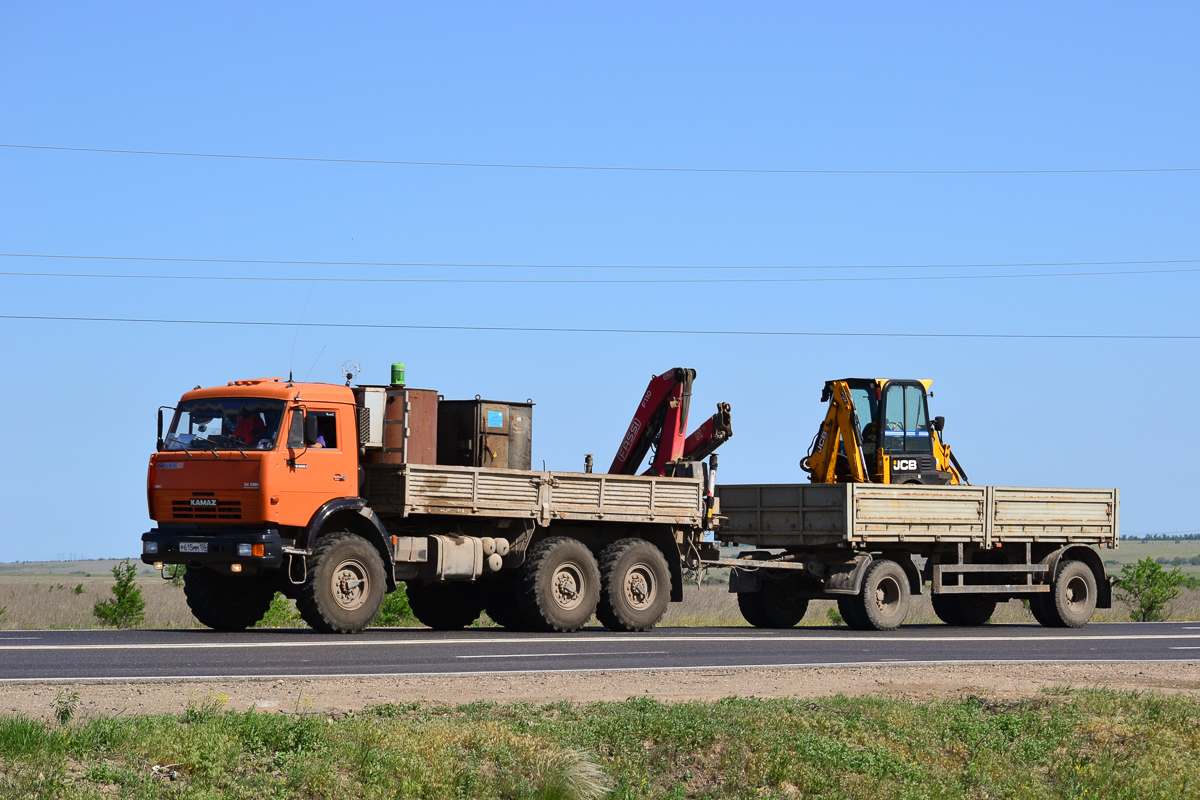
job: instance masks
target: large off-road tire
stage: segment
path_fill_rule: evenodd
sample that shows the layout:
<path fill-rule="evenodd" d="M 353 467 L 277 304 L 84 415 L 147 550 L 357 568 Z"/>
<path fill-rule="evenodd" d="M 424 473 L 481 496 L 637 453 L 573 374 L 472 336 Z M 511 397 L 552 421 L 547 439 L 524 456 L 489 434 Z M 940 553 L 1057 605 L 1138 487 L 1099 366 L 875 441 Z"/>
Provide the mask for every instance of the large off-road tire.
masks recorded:
<path fill-rule="evenodd" d="M 595 613 L 600 622 L 609 630 L 626 632 L 647 631 L 654 627 L 663 616 L 670 601 L 671 585 L 670 569 L 666 560 L 659 549 L 645 539 L 625 538 L 611 544 L 601 552 L 599 560 L 601 583 L 599 602 Z"/>
<path fill-rule="evenodd" d="M 857 596 L 856 610 L 859 620 L 869 629 L 884 631 L 897 629 L 907 616 L 910 603 L 910 589 L 907 575 L 901 565 L 889 559 L 879 559 L 871 563 L 864 576 L 861 593 Z"/>
<path fill-rule="evenodd" d="M 1029 599 L 1029 608 L 1036 621 L 1042 626 L 1052 628 L 1063 627 L 1052 608 L 1052 598 L 1050 594 L 1034 594 Z"/>
<path fill-rule="evenodd" d="M 464 582 L 420 583 L 410 580 L 407 584 L 407 594 L 414 616 L 423 624 L 436 630 L 459 630 L 471 624 L 478 618 L 484 607 L 483 596 L 477 584 Z"/>
<path fill-rule="evenodd" d="M 738 606 L 745 620 L 755 627 L 777 629 L 792 627 L 799 623 L 807 611 L 809 600 L 800 596 L 795 581 L 786 580 L 774 581 L 763 579 L 759 593 L 738 593 Z"/>
<path fill-rule="evenodd" d="M 310 557 L 306 579 L 296 597 L 298 611 L 309 626 L 322 633 L 354 633 L 362 630 L 374 620 L 388 591 L 383 561 L 378 552 L 368 541 L 348 531 L 339 531 L 319 537 Z"/>
<path fill-rule="evenodd" d="M 518 602 L 518 591 L 515 571 L 501 574 L 481 583 L 480 587 L 483 597 L 483 609 L 491 620 L 507 630 L 516 631 L 526 630 L 527 625 Z"/>
<path fill-rule="evenodd" d="M 1091 619 L 1096 607 L 1098 592 L 1095 575 L 1086 563 L 1076 560 L 1068 560 L 1063 563 L 1053 584 L 1047 608 L 1061 627 L 1082 628 Z"/>
<path fill-rule="evenodd" d="M 837 607 L 840 614 L 848 627 L 854 630 L 873 630 L 870 626 L 861 619 L 859 598 L 855 596 L 844 595 L 837 598 Z"/>
<path fill-rule="evenodd" d="M 519 576 L 518 591 L 519 604 L 526 623 L 534 630 L 568 632 L 577 630 L 587 623 L 597 608 L 600 594 L 600 573 L 595 557 L 581 541 L 567 537 L 550 537 L 539 542 L 529 550 Z"/>
<path fill-rule="evenodd" d="M 945 624 L 955 626 L 977 626 L 985 624 L 994 614 L 997 603 L 996 598 L 983 594 L 939 594 L 931 595 L 931 602 L 935 615 Z"/>
<path fill-rule="evenodd" d="M 188 567 L 184 575 L 184 592 L 187 603 L 196 619 L 205 626 L 220 631 L 241 631 L 256 624 L 266 613 L 274 596 L 274 592 L 269 583 L 260 576 L 244 577 L 225 575 L 204 567 Z"/>

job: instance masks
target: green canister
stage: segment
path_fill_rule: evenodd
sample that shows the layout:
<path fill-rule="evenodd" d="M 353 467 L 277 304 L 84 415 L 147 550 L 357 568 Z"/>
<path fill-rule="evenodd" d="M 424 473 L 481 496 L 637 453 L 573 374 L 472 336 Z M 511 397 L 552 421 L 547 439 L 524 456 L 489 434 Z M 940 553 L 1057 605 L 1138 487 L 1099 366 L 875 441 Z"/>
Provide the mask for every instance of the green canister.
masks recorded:
<path fill-rule="evenodd" d="M 405 385 L 405 365 L 402 363 L 393 363 L 391 367 L 391 385 Z"/>

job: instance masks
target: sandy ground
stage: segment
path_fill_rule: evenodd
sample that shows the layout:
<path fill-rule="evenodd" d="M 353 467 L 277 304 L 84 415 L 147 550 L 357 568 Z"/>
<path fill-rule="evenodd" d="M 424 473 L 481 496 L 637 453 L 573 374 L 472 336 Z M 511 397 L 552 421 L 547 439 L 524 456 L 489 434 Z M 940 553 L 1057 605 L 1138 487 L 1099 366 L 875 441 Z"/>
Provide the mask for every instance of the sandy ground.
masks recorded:
<path fill-rule="evenodd" d="M 1008 699 L 1030 696 L 1049 686 L 1173 692 L 1200 695 L 1200 662 L 1015 663 L 997 664 L 887 665 L 823 667 L 571 672 L 310 679 L 268 679 L 111 682 L 7 682 L 0 685 L 0 714 L 16 714 L 50 720 L 55 697 L 79 692 L 78 717 L 183 711 L 189 704 L 200 706 L 223 702 L 225 708 L 338 713 L 384 703 L 420 702 L 442 704 L 458 704 L 481 700 L 505 702 L 618 701 L 635 696 L 651 696 L 664 701 L 711 700 L 731 696 L 807 698 L 843 694 L 850 696 L 874 695 L 917 700 L 971 696 Z"/>

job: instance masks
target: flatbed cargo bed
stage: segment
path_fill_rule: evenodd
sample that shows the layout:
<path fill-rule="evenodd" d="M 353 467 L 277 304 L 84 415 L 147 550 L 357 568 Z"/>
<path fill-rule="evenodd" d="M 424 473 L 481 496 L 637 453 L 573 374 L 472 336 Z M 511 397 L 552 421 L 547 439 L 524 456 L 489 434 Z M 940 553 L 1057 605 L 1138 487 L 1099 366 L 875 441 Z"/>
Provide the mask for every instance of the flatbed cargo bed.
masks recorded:
<path fill-rule="evenodd" d="M 530 519 L 545 527 L 554 520 L 600 522 L 668 524 L 699 528 L 704 522 L 704 491 L 702 479 L 503 469 L 415 464 L 366 464 L 366 498 L 377 514 L 398 516 L 443 515 L 488 518 Z"/>
<path fill-rule="evenodd" d="M 968 543 L 987 548 L 1003 543 L 1074 543 L 1116 547 L 1119 541 L 1119 489 L 1036 488 L 971 486 L 844 484 L 753 484 L 717 486 L 721 519 L 717 538 L 726 543 L 769 548 L 817 548 L 832 547 L 852 549 Z"/>

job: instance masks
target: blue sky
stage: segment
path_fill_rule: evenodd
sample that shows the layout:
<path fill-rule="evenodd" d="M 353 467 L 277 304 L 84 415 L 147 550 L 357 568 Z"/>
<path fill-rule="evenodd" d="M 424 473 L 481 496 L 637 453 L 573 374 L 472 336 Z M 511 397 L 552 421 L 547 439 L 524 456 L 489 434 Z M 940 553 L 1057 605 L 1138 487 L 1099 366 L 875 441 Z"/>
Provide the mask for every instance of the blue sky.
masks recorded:
<path fill-rule="evenodd" d="M 869 338 L 342 329 L 0 320 L 0 481 L 6 513 L 0 560 L 133 555 L 146 528 L 145 463 L 154 445 L 154 410 L 193 386 L 288 372 L 334 382 L 345 359 L 362 364 L 364 382 L 386 382 L 390 362 L 406 362 L 410 384 L 453 396 L 535 400 L 534 461 L 576 470 L 588 451 L 607 464 L 649 376 L 676 365 L 698 369 L 693 424 L 723 400 L 733 404 L 735 438 L 721 450 L 723 482 L 791 482 L 824 410 L 817 401 L 823 380 L 847 375 L 932 378 L 932 413 L 947 417 L 946 437 L 976 484 L 1120 487 L 1125 534 L 1200 529 L 1187 408 L 1197 392 L 1197 340 L 895 338 L 886 334 L 1196 335 L 1200 273 L 1009 279 L 763 283 L 746 279 L 917 276 L 1200 268 L 1200 264 L 926 269 L 695 270 L 312 266 L 3 258 L 1 271 L 203 276 L 192 281 L 0 275 L 0 315 L 471 326 L 564 327 L 884 334 Z M 798 170 L 1054 170 L 1199 167 L 1200 59 L 1193 44 L 1200 17 L 1195 4 L 810 5 L 806 4 L 358 4 L 95 5 L 0 2 L 0 144 L 404 161 Z M 259 260 L 638 266 L 777 266 L 999 264 L 1199 259 L 1200 172 L 1011 174 L 780 174 L 547 170 L 262 161 L 0 148 L 0 252 Z M 663 280 L 657 284 L 219 282 L 215 277 Z"/>

